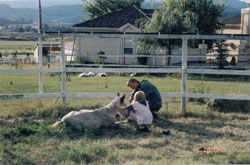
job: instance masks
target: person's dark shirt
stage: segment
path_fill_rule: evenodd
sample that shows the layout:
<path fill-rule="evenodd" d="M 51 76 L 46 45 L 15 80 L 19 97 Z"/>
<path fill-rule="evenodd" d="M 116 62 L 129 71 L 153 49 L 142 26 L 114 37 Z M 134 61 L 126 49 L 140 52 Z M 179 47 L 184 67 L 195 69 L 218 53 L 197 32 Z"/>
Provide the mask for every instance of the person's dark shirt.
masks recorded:
<path fill-rule="evenodd" d="M 145 93 L 146 99 L 149 103 L 150 110 L 153 111 L 159 111 L 161 109 L 162 105 L 162 101 L 161 96 L 158 90 L 155 85 L 154 85 L 148 81 L 146 80 L 142 80 L 144 81 L 141 81 L 138 87 L 138 88 L 133 91 L 132 96 L 134 96 L 134 94 L 138 91 L 143 91 Z"/>

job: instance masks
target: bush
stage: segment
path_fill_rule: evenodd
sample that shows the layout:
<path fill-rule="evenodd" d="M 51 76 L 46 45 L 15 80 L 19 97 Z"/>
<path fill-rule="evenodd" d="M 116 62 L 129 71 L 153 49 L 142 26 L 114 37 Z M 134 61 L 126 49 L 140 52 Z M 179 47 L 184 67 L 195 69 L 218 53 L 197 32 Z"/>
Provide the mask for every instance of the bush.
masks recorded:
<path fill-rule="evenodd" d="M 191 92 L 194 93 L 201 93 L 201 94 L 205 93 L 209 93 L 210 89 L 206 83 L 202 80 L 199 84 L 197 82 L 195 85 L 193 89 L 191 89 Z M 207 102 L 207 99 L 205 98 L 188 98 L 189 101 L 193 102 L 197 102 L 201 104 L 203 104 Z"/>
<path fill-rule="evenodd" d="M 216 99 L 210 99 L 206 105 L 206 109 L 213 110 L 217 110 L 221 112 L 240 112 L 249 113 L 250 111 L 250 101 L 246 100 L 226 100 L 220 99 L 214 100 Z"/>
<path fill-rule="evenodd" d="M 78 55 L 75 61 L 76 63 L 85 64 L 86 59 L 84 58 L 86 57 L 80 57 Z"/>
<path fill-rule="evenodd" d="M 234 66 L 236 65 L 236 58 L 234 57 L 232 57 L 230 64 Z"/>
<path fill-rule="evenodd" d="M 229 155 L 229 163 L 232 164 L 249 164 L 250 162 L 250 153 L 248 152 L 249 153 L 245 152 L 235 152 Z"/>
<path fill-rule="evenodd" d="M 5 57 L 7 57 L 11 54 L 7 51 L 6 51 L 1 54 Z"/>

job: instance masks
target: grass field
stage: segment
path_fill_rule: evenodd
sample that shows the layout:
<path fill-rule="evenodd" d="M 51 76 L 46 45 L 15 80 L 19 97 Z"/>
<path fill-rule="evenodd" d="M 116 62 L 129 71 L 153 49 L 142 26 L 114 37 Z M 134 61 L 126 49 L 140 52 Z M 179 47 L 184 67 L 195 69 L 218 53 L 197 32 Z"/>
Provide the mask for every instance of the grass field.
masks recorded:
<path fill-rule="evenodd" d="M 1 52 L 3 56 L 8 56 L 13 55 L 16 51 L 17 53 L 17 55 L 26 55 L 27 53 L 32 54 L 33 54 L 33 50 L 37 44 L 39 42 L 37 41 L 6 41 L 0 40 L 0 52 Z M 51 44 L 58 43 L 58 41 L 52 41 L 49 40 L 42 42 L 46 44 Z"/>
<path fill-rule="evenodd" d="M 151 128 L 149 133 L 145 133 L 136 131 L 135 123 L 125 120 L 120 124 L 110 128 L 103 128 L 96 130 L 85 130 L 81 128 L 77 128 L 64 124 L 57 128 L 48 127 L 71 110 L 79 110 L 83 108 L 87 108 L 92 109 L 103 106 L 110 102 L 112 98 L 67 98 L 67 106 L 60 105 L 62 101 L 55 99 L 48 99 L 6 100 L 0 100 L 0 164 L 119 164 L 236 164 L 250 164 L 250 113 L 222 113 L 210 110 L 206 110 L 205 104 L 200 104 L 193 102 L 188 102 L 187 107 L 188 114 L 184 115 L 180 111 L 181 104 L 180 99 L 166 98 L 163 99 L 163 106 L 158 115 L 159 119 L 155 120 Z M 188 91 L 195 92 L 204 92 L 223 94 L 233 94 L 250 95 L 250 86 L 249 79 L 241 78 L 214 78 L 193 76 L 188 75 Z M 70 75 L 70 80 L 67 84 L 66 88 L 68 92 L 131 92 L 126 86 L 126 82 L 129 77 L 121 77 L 116 75 L 112 75 L 106 78 L 102 77 L 80 78 L 75 75 Z M 33 93 L 38 93 L 38 74 L 19 74 L 9 73 L 7 74 L 0 74 L 0 94 Z M 169 92 L 180 92 L 181 82 L 181 77 L 176 75 L 162 77 L 146 76 L 142 76 L 138 77 L 139 80 L 148 79 L 156 85 L 162 93 Z M 44 74 L 44 86 L 45 92 L 60 92 L 61 88 L 60 75 L 54 75 Z M 170 130 L 170 135 L 163 134 L 166 130 Z"/>
<path fill-rule="evenodd" d="M 207 78 L 189 75 L 188 78 L 188 92 L 193 93 L 208 93 L 223 94 L 227 94 L 250 95 L 250 86 L 249 79 L 237 78 Z M 126 81 L 129 79 L 126 76 L 122 77 L 114 75 L 106 77 L 96 77 L 80 78 L 75 75 L 69 75 L 70 81 L 67 82 L 66 87 L 67 92 L 108 92 L 130 92 L 130 89 L 126 87 Z M 38 74 L 23 74 L 9 73 L 5 74 L 1 73 L 0 76 L 0 94 L 13 94 L 34 93 L 38 93 L 38 81 L 39 77 Z M 170 76 L 159 77 L 151 76 L 142 76 L 138 77 L 139 80 L 148 79 L 158 87 L 160 92 L 165 93 L 169 92 L 172 93 L 181 92 L 181 80 L 180 76 L 176 75 L 172 75 Z M 61 91 L 61 87 L 60 74 L 44 74 L 44 90 L 46 93 L 59 92 Z"/>

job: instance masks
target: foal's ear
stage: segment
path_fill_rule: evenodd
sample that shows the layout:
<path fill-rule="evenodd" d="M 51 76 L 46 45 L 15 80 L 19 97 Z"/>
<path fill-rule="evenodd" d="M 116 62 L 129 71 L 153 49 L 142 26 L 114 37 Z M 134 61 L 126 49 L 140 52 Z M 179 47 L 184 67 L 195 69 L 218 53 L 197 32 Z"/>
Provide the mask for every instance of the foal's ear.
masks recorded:
<path fill-rule="evenodd" d="M 125 97 L 127 95 L 124 94 L 120 99 L 120 103 L 124 103 Z"/>
<path fill-rule="evenodd" d="M 118 98 L 120 95 L 119 91 L 117 94 Z"/>

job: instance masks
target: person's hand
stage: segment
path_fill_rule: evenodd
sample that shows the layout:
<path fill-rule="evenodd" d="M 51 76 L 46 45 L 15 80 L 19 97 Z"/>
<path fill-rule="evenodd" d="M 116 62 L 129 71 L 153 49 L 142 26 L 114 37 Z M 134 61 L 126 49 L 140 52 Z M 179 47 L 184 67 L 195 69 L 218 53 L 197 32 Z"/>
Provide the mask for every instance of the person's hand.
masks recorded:
<path fill-rule="evenodd" d="M 119 106 L 118 109 L 121 110 L 126 110 L 127 109 L 126 106 Z"/>
<path fill-rule="evenodd" d="M 130 103 L 132 103 L 133 99 L 133 95 L 130 95 L 129 102 Z"/>
<path fill-rule="evenodd" d="M 126 110 L 128 108 L 125 106 L 120 106 L 119 109 L 122 110 Z"/>
<path fill-rule="evenodd" d="M 126 110 L 127 109 L 126 106 L 124 106 L 120 104 L 116 104 L 116 106 L 115 107 L 120 110 Z"/>

